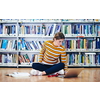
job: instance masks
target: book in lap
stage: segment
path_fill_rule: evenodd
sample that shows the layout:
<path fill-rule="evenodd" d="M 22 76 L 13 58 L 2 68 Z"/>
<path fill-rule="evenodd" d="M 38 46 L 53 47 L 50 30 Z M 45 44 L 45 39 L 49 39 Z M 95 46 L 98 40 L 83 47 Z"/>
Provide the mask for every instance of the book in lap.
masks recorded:
<path fill-rule="evenodd" d="M 70 70 L 69 68 L 67 72 L 66 70 L 64 75 L 60 75 L 57 77 L 65 78 L 78 77 L 78 76 L 80 73 L 84 68 L 70 68 Z"/>

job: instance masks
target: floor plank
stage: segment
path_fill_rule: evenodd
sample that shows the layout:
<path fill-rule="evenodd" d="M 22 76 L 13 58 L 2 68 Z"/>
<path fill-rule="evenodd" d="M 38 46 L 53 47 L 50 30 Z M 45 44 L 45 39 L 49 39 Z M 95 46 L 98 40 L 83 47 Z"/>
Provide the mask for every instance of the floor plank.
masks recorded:
<path fill-rule="evenodd" d="M 8 76 L 5 76 L 5 74 L 16 72 L 28 72 L 29 73 L 31 69 L 32 68 L 0 68 L 0 82 L 100 82 L 100 68 L 86 68 L 80 73 L 78 77 L 72 78 L 61 78 L 55 77 L 41 76 L 36 76 L 24 77 L 16 78 Z"/>

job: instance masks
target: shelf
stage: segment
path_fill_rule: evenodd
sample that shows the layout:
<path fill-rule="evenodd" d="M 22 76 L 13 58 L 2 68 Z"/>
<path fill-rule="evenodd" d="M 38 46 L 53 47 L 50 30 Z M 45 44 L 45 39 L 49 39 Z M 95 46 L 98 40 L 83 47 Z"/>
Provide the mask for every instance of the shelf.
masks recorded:
<path fill-rule="evenodd" d="M 26 50 L 18 50 L 18 52 L 23 52 L 30 53 L 34 52 L 35 53 L 39 53 L 41 51 L 37 50 L 32 50 L 34 51 Z"/>
<path fill-rule="evenodd" d="M 80 38 L 78 39 L 83 38 L 94 38 L 98 36 L 83 36 L 83 34 L 81 38 L 81 35 L 66 35 L 65 38 L 78 38 L 76 39 Z M 100 36 L 99 35 L 99 37 L 100 37 Z"/>
<path fill-rule="evenodd" d="M 49 22 L 51 21 L 47 22 L 41 22 L 43 21 L 39 22 L 34 22 L 36 21 L 32 22 L 24 22 L 20 21 L 17 23 L 26 24 L 49 24 L 47 23 L 52 24 L 61 24 L 63 22 L 58 21 L 60 22 L 55 21 Z"/>
<path fill-rule="evenodd" d="M 24 37 L 31 38 L 29 37 L 36 38 L 53 38 L 53 36 L 47 36 L 39 35 L 35 35 L 29 34 L 31 35 L 20 35 L 17 37 Z"/>
<path fill-rule="evenodd" d="M 0 21 L 1 24 L 17 24 L 17 21 Z"/>
<path fill-rule="evenodd" d="M 4 50 L 0 49 L 0 52 L 17 52 L 17 50 Z"/>
<path fill-rule="evenodd" d="M 95 22 L 92 21 L 88 22 L 88 21 L 86 22 L 78 21 L 79 22 L 75 21 L 71 22 L 73 21 L 62 21 L 63 25 L 65 23 L 71 24 L 69 23 L 74 24 L 79 24 L 77 23 L 84 24 L 93 24 Z"/>
<path fill-rule="evenodd" d="M 17 37 L 27 37 L 31 38 L 29 37 L 38 38 L 53 38 L 53 36 L 49 36 L 39 35 L 32 34 L 34 35 L 30 34 L 28 35 L 20 35 Z M 89 38 L 100 37 L 100 36 L 94 36 L 96 35 L 93 36 L 89 35 L 91 36 L 86 36 L 82 35 L 84 37 L 80 37 L 81 35 L 71 35 L 67 34 L 66 36 L 65 34 L 65 38 L 71 38 L 69 37 L 74 38 Z"/>
<path fill-rule="evenodd" d="M 100 50 L 92 50 L 94 51 L 88 50 L 83 50 L 79 49 L 81 50 L 66 50 L 66 52 L 82 52 L 89 53 L 100 52 Z"/>
<path fill-rule="evenodd" d="M 0 66 L 17 66 L 17 63 L 3 63 L 5 64 L 0 64 Z"/>
<path fill-rule="evenodd" d="M 0 52 L 30 52 L 39 53 L 41 51 L 39 50 L 8 50 L 0 49 Z M 98 52 L 96 53 L 100 52 L 100 50 L 96 50 L 96 49 L 92 51 L 90 50 L 83 50 L 79 49 L 81 50 L 66 50 L 66 52 L 80 52 L 91 53 Z"/>
<path fill-rule="evenodd" d="M 100 65 L 68 65 L 68 67 L 100 67 Z"/>
<path fill-rule="evenodd" d="M 13 36 L 5 35 L 0 35 L 0 39 L 1 37 L 4 38 L 2 37 L 7 38 L 17 38 L 17 36 Z"/>
<path fill-rule="evenodd" d="M 28 65 L 24 64 L 25 65 L 17 65 L 20 66 L 25 67 L 23 66 L 29 67 L 27 66 L 31 67 L 33 65 L 29 65 L 27 64 Z"/>

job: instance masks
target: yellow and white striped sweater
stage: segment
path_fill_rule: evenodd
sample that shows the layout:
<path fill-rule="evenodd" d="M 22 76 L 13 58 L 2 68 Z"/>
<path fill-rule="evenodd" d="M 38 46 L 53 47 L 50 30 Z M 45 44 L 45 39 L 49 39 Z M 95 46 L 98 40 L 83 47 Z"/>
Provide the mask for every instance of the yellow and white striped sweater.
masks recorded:
<path fill-rule="evenodd" d="M 65 64 L 65 67 L 67 67 L 66 53 L 65 47 L 64 46 L 60 46 L 60 47 L 54 45 L 52 40 L 48 40 L 50 41 L 45 41 L 43 45 L 43 47 L 40 52 L 39 58 L 39 62 L 43 62 L 43 63 L 52 65 L 55 64 L 59 62 L 59 57 L 61 57 L 61 62 Z"/>

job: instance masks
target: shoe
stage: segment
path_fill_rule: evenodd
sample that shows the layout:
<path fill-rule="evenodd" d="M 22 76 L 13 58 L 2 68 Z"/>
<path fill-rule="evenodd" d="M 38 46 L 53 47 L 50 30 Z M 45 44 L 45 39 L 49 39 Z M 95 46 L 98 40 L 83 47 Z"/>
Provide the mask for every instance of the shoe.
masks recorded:
<path fill-rule="evenodd" d="M 57 73 L 61 75 L 62 74 L 64 74 L 64 70 L 63 69 L 57 72 Z"/>
<path fill-rule="evenodd" d="M 34 69 L 33 68 L 30 72 L 31 75 L 36 76 L 42 76 L 42 72 Z"/>

